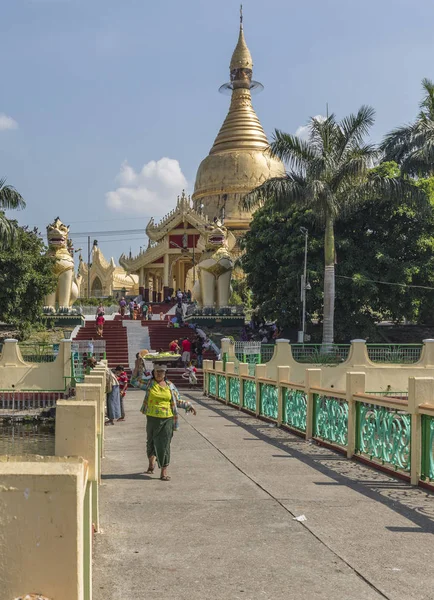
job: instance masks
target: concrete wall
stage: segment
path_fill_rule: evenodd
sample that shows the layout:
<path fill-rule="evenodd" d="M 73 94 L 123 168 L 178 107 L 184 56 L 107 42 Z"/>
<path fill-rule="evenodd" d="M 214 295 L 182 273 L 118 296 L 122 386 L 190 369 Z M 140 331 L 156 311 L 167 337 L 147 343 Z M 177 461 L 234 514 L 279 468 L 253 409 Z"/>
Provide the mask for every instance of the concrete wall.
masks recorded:
<path fill-rule="evenodd" d="M 84 519 L 87 484 L 87 462 L 80 458 L 34 457 L 2 457 L 0 459 L 0 596 L 5 600 L 31 593 L 40 593 L 49 598 L 67 600 L 84 600 L 83 564 L 85 527 Z"/>
<path fill-rule="evenodd" d="M 287 366 L 290 370 L 289 378 L 292 383 L 304 383 L 306 369 L 320 369 L 322 385 L 327 388 L 345 390 L 347 372 L 355 370 L 366 374 L 366 389 L 374 392 L 389 391 L 407 391 L 409 377 L 434 377 L 434 340 L 424 340 L 420 361 L 413 364 L 399 364 L 377 363 L 372 362 L 368 356 L 365 340 L 354 340 L 351 344 L 350 352 L 347 360 L 339 364 L 333 365 L 326 365 L 303 363 L 298 362 L 293 358 L 289 341 L 283 339 L 277 341 L 272 359 L 266 365 L 266 377 L 270 379 L 277 379 L 278 366 Z M 229 361 L 238 362 L 235 356 L 234 347 L 228 339 L 222 339 L 222 355 L 227 352 Z"/>
<path fill-rule="evenodd" d="M 71 340 L 62 340 L 59 348 L 59 352 L 54 362 L 44 363 L 28 363 L 24 361 L 17 340 L 11 339 L 4 341 L 3 350 L 0 359 L 0 390 L 33 390 L 56 391 L 65 389 L 65 382 L 69 382 L 69 378 L 71 374 Z"/>

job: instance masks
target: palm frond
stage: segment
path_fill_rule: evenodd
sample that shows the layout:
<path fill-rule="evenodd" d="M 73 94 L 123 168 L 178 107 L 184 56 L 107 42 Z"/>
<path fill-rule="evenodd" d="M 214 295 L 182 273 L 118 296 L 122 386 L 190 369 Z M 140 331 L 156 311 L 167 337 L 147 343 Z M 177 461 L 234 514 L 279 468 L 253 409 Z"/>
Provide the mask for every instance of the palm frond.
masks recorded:
<path fill-rule="evenodd" d="M 16 221 L 12 221 L 8 219 L 4 213 L 0 211 L 0 248 L 5 248 L 15 243 L 17 234 L 17 229 L 18 227 Z"/>
<path fill-rule="evenodd" d="M 366 105 L 362 105 L 356 115 L 352 114 L 342 119 L 339 124 L 339 128 L 342 133 L 340 152 L 341 157 L 349 150 L 351 150 L 361 144 L 375 121 L 375 110 L 371 107 Z"/>
<path fill-rule="evenodd" d="M 288 165 L 289 169 L 304 172 L 311 160 L 315 159 L 315 154 L 309 143 L 308 143 L 294 135 L 288 134 L 276 129 L 273 136 L 273 140 L 270 145 L 270 149 L 272 153 L 283 161 Z"/>
<path fill-rule="evenodd" d="M 301 176 L 295 173 L 288 173 L 285 177 L 269 179 L 260 186 L 254 189 L 241 200 L 241 207 L 245 210 L 253 210 L 268 201 L 274 204 L 277 210 L 285 210 L 288 204 L 298 202 L 305 197 L 306 180 Z"/>
<path fill-rule="evenodd" d="M 3 178 L 0 181 L 0 210 L 14 209 L 18 209 L 25 208 L 26 205 L 24 199 L 14 187 L 9 185 L 5 185 L 7 179 Z"/>

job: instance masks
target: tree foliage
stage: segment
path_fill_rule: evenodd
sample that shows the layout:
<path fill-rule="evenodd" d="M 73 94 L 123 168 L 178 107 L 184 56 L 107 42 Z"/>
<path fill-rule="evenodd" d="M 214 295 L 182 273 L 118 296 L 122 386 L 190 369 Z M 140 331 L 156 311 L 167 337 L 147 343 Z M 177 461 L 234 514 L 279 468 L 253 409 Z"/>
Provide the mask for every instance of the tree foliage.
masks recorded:
<path fill-rule="evenodd" d="M 14 187 L 6 184 L 6 179 L 1 177 L 0 182 L 0 248 L 4 248 L 16 242 L 17 240 L 17 223 L 7 218 L 4 211 L 10 209 L 17 210 L 25 208 L 25 202 L 23 198 Z"/>
<path fill-rule="evenodd" d="M 12 222 L 16 237 L 16 244 L 6 249 L 0 249 L 0 320 L 16 326 L 20 331 L 22 336 L 26 336 L 31 329 L 41 323 L 44 296 L 55 289 L 56 282 L 53 272 L 53 259 L 45 256 L 46 246 L 36 229 L 32 231 L 24 227 L 19 227 L 16 222 Z"/>
<path fill-rule="evenodd" d="M 355 337 L 368 337 L 375 339 L 376 332 L 375 323 L 381 320 L 399 321 L 403 319 L 426 323 L 434 320 L 431 310 L 434 299 L 434 290 L 404 287 L 410 285 L 434 287 L 434 212 L 431 204 L 423 213 L 411 197 L 398 202 L 395 198 L 374 196 L 351 213 L 343 216 L 335 225 L 336 262 L 336 339 L 344 342 Z M 310 210 L 295 210 L 290 213 L 276 211 L 271 204 L 267 204 L 255 213 L 250 229 L 243 241 L 246 252 L 243 258 L 243 266 L 256 303 L 265 315 L 276 318 L 286 327 L 298 329 L 301 317 L 300 288 L 304 257 L 304 236 L 300 231 L 300 226 L 309 229 L 308 257 L 308 279 L 312 288 L 307 293 L 307 311 L 321 320 L 323 311 L 323 232 L 316 227 Z M 370 176 L 399 177 L 399 169 L 395 163 L 386 163 L 372 170 Z M 418 185 L 434 198 L 434 180 L 419 180 Z M 404 286 L 387 285 L 398 283 Z"/>
<path fill-rule="evenodd" d="M 338 121 L 333 113 L 325 119 L 315 117 L 310 119 L 308 126 L 309 137 L 306 142 L 295 136 L 276 130 L 270 151 L 287 163 L 288 171 L 284 177 L 272 178 L 248 194 L 243 201 L 245 207 L 249 208 L 265 202 L 270 204 L 284 215 L 294 210 L 311 209 L 311 215 L 323 229 L 324 264 L 323 323 L 323 344 L 330 345 L 334 340 L 335 288 L 335 269 L 336 255 L 335 228 L 338 220 L 347 218 L 348 213 L 354 210 L 362 203 L 377 195 L 384 199 L 391 196 L 396 199 L 412 196 L 416 202 L 426 203 L 426 195 L 407 178 L 386 176 L 380 171 L 370 173 L 369 169 L 379 156 L 378 148 L 364 141 L 374 121 L 374 109 L 363 105 L 356 114 L 352 114 Z"/>

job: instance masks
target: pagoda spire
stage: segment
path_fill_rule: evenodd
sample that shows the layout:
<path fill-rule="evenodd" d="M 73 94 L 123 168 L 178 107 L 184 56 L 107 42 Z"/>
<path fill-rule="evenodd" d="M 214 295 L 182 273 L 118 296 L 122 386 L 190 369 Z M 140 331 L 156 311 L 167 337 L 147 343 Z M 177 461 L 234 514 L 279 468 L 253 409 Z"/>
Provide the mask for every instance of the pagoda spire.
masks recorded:
<path fill-rule="evenodd" d="M 250 89 L 255 88 L 262 88 L 261 84 L 252 81 L 253 69 L 253 60 L 245 39 L 243 25 L 242 5 L 240 11 L 240 24 L 238 40 L 230 62 L 230 83 L 224 85 L 219 89 L 232 91 L 231 102 L 227 116 L 211 148 L 210 155 L 221 151 L 241 149 L 264 150 L 268 147 L 268 141 L 261 124 L 252 106 Z"/>

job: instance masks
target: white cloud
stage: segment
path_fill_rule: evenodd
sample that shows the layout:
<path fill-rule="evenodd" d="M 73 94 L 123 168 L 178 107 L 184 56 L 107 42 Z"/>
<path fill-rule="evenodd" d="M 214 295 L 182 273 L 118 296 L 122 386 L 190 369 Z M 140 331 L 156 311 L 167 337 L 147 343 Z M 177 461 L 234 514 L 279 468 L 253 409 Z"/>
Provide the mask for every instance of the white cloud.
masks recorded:
<path fill-rule="evenodd" d="M 18 123 L 11 117 L 10 117 L 3 113 L 0 113 L 0 131 L 8 130 L 13 129 L 17 129 L 18 127 Z"/>
<path fill-rule="evenodd" d="M 177 160 L 164 157 L 157 161 L 151 161 L 144 165 L 140 172 L 136 172 L 125 160 L 122 164 L 120 171 L 116 178 L 119 188 L 106 194 L 106 204 L 112 211 L 152 215 L 162 215 L 175 207 L 177 197 L 187 186 L 187 181 Z"/>
<path fill-rule="evenodd" d="M 295 135 L 304 141 L 308 141 L 309 139 L 310 128 L 308 124 L 304 126 L 299 126 L 296 131 Z M 317 115 L 313 118 L 321 122 L 325 121 L 326 119 L 327 118 L 322 115 Z"/>

